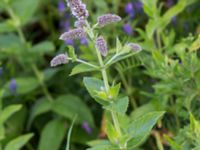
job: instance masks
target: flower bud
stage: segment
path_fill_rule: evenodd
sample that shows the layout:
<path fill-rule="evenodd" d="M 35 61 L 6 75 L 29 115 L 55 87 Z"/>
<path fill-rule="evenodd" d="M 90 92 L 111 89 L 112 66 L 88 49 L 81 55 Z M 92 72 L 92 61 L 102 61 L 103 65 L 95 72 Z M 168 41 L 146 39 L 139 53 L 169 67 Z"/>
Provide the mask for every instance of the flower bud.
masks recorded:
<path fill-rule="evenodd" d="M 85 38 L 86 36 L 86 34 L 84 30 L 80 28 L 76 29 L 74 29 L 69 31 L 62 34 L 59 39 L 64 40 L 65 41 L 71 39 L 69 40 L 78 39 Z"/>
<path fill-rule="evenodd" d="M 103 37 L 101 36 L 97 38 L 96 43 L 96 48 L 98 49 L 102 56 L 105 56 L 103 57 L 107 56 L 108 51 L 107 44 Z"/>
<path fill-rule="evenodd" d="M 111 14 L 107 14 L 103 15 L 99 17 L 98 18 L 97 20 L 99 21 L 97 22 L 99 27 L 104 27 L 106 25 L 117 22 L 121 21 L 121 17 L 117 16 L 119 15 Z"/>
<path fill-rule="evenodd" d="M 142 49 L 142 48 L 139 44 L 133 43 L 129 43 L 128 45 L 131 49 L 131 50 L 135 52 L 143 50 Z"/>
<path fill-rule="evenodd" d="M 50 65 L 52 66 L 50 67 L 55 67 L 62 64 L 67 64 L 68 62 L 68 58 L 67 54 L 60 54 L 56 56 L 51 60 Z"/>

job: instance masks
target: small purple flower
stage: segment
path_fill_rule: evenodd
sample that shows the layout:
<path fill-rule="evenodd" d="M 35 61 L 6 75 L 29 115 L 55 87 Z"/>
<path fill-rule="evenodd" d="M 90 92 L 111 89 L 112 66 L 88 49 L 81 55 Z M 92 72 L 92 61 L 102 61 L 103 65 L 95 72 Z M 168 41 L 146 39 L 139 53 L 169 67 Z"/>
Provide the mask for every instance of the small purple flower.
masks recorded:
<path fill-rule="evenodd" d="M 85 121 L 82 125 L 82 127 L 88 134 L 92 134 L 92 130 L 93 132 L 92 128 L 90 128 L 89 124 L 86 122 Z"/>
<path fill-rule="evenodd" d="M 56 56 L 51 60 L 50 65 L 52 66 L 50 67 L 55 67 L 62 64 L 67 64 L 68 62 L 68 58 L 67 54 L 60 54 Z"/>
<path fill-rule="evenodd" d="M 142 49 L 142 48 L 139 44 L 133 43 L 129 43 L 128 45 L 131 49 L 131 50 L 135 52 L 143 50 Z"/>
<path fill-rule="evenodd" d="M 69 31 L 62 34 L 59 39 L 62 40 L 64 40 L 65 41 L 70 39 L 71 40 L 85 38 L 86 36 L 86 34 L 84 30 L 80 28 L 76 29 L 73 29 Z"/>
<path fill-rule="evenodd" d="M 174 0 L 167 0 L 166 2 L 166 6 L 169 8 L 173 6 L 174 4 Z"/>
<path fill-rule="evenodd" d="M 97 20 L 99 21 L 97 22 L 99 27 L 103 27 L 109 24 L 121 21 L 121 17 L 117 16 L 119 15 L 111 14 L 105 14 L 101 16 L 99 16 Z"/>
<path fill-rule="evenodd" d="M 65 12 L 65 3 L 61 0 L 58 2 L 58 9 L 60 13 L 61 11 L 61 13 Z"/>
<path fill-rule="evenodd" d="M 87 38 L 82 38 L 81 37 L 80 42 L 82 45 L 87 45 L 88 43 Z"/>
<path fill-rule="evenodd" d="M 70 39 L 66 39 L 68 40 L 65 40 L 65 44 L 70 45 L 74 45 L 74 41 Z"/>
<path fill-rule="evenodd" d="M 133 34 L 133 31 L 131 25 L 129 23 L 125 23 L 127 24 L 124 24 L 123 29 L 126 34 L 131 35 Z"/>
<path fill-rule="evenodd" d="M 9 88 L 10 92 L 14 95 L 16 95 L 17 89 L 17 83 L 15 79 L 12 79 L 9 84 Z"/>
<path fill-rule="evenodd" d="M 143 3 L 140 1 L 135 2 L 133 4 L 134 8 L 138 11 L 141 11 L 143 7 Z"/>
<path fill-rule="evenodd" d="M 68 7 L 70 8 L 72 13 L 78 20 L 82 19 L 86 19 L 89 15 L 87 8 L 86 10 L 86 5 L 84 3 L 83 4 L 81 0 L 69 0 L 67 1 L 68 3 Z"/>
<path fill-rule="evenodd" d="M 128 5 L 125 6 L 125 12 L 132 18 L 134 18 L 135 14 L 134 8 L 132 3 L 130 2 L 126 4 Z"/>
<path fill-rule="evenodd" d="M 97 38 L 96 43 L 96 48 L 98 49 L 102 56 L 105 56 L 103 57 L 107 56 L 108 51 L 107 44 L 103 37 L 101 36 Z"/>

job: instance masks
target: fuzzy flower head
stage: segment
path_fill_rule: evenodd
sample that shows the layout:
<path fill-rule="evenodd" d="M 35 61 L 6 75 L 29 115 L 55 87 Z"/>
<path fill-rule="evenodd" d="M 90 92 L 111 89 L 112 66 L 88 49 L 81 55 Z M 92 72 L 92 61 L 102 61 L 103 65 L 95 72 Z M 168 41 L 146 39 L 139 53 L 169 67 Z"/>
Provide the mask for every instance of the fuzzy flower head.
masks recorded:
<path fill-rule="evenodd" d="M 87 18 L 89 15 L 87 8 L 86 10 L 86 5 L 84 3 L 83 4 L 81 0 L 67 0 L 68 4 L 68 6 L 71 10 L 73 16 L 75 16 L 78 20 L 83 19 L 87 19 Z"/>
<path fill-rule="evenodd" d="M 56 56 L 51 60 L 50 65 L 52 66 L 50 67 L 55 67 L 62 64 L 67 64 L 68 62 L 68 58 L 67 54 L 60 54 Z"/>
<path fill-rule="evenodd" d="M 74 24 L 75 27 L 78 28 L 84 28 L 86 25 L 86 20 L 84 20 L 80 19 L 82 20 L 77 20 Z"/>
<path fill-rule="evenodd" d="M 105 56 L 103 57 L 107 56 L 108 51 L 107 44 L 103 37 L 101 36 L 97 38 L 96 43 L 96 48 L 98 49 L 102 56 Z"/>
<path fill-rule="evenodd" d="M 121 17 L 117 16 L 119 15 L 111 14 L 104 14 L 106 15 L 99 16 L 97 20 L 99 20 L 97 22 L 99 27 L 103 27 L 109 24 L 121 21 Z"/>
<path fill-rule="evenodd" d="M 142 48 L 139 44 L 133 43 L 128 43 L 128 45 L 132 51 L 137 52 L 137 51 L 141 51 L 142 49 Z"/>
<path fill-rule="evenodd" d="M 67 41 L 65 40 L 69 40 L 80 39 L 86 37 L 86 34 L 84 30 L 80 28 L 76 29 L 74 29 L 69 31 L 62 34 L 59 39 L 62 40 Z"/>

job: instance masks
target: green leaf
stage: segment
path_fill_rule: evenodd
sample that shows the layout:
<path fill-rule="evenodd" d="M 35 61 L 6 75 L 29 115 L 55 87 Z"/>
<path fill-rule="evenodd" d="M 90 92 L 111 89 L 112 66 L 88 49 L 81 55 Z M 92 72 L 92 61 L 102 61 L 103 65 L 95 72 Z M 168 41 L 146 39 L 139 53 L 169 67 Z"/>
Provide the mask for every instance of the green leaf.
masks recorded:
<path fill-rule="evenodd" d="M 74 47 L 70 46 L 68 46 L 69 52 L 69 57 L 73 58 L 72 59 L 72 61 L 76 61 L 77 57 L 77 55 L 76 55 Z"/>
<path fill-rule="evenodd" d="M 141 0 L 143 4 L 143 8 L 145 12 L 148 16 L 153 18 L 157 16 L 158 16 L 157 4 L 158 0 Z"/>
<path fill-rule="evenodd" d="M 64 95 L 59 97 L 53 102 L 53 106 L 52 110 L 57 113 L 67 118 L 68 119 L 73 120 L 74 116 L 77 115 L 78 115 L 78 117 L 77 122 L 80 123 L 87 122 L 92 126 L 94 126 L 94 123 L 92 115 L 89 108 L 87 106 L 82 100 L 75 96 L 71 95 Z"/>
<path fill-rule="evenodd" d="M 86 149 L 88 150 L 111 150 L 113 147 L 113 145 L 107 140 L 94 140 L 96 141 L 92 141 L 88 143 L 90 147 L 91 146 L 93 147 L 91 148 Z M 117 149 L 116 148 L 116 147 L 113 148 Z"/>
<path fill-rule="evenodd" d="M 0 141 L 4 139 L 5 137 L 5 129 L 3 125 L 0 125 Z"/>
<path fill-rule="evenodd" d="M 5 123 L 6 120 L 10 117 L 16 112 L 20 110 L 22 107 L 22 105 L 12 105 L 10 106 L 9 106 L 4 109 L 3 110 L 0 115 L 0 124 L 1 126 L 4 122 Z"/>
<path fill-rule="evenodd" d="M 119 53 L 122 49 L 122 45 L 118 37 L 116 39 L 116 53 Z"/>
<path fill-rule="evenodd" d="M 60 69 L 58 68 L 47 68 L 49 69 L 45 69 L 43 72 L 43 80 L 46 81 L 50 80 L 55 74 L 59 72 Z"/>
<path fill-rule="evenodd" d="M 128 108 L 129 101 L 128 97 L 122 97 L 124 98 L 119 98 L 115 101 L 113 101 L 110 105 L 106 106 L 104 106 L 104 108 L 110 111 L 113 111 L 119 113 L 121 115 L 125 115 L 126 112 Z"/>
<path fill-rule="evenodd" d="M 163 15 L 162 20 L 163 18 L 163 23 L 161 27 L 163 28 L 161 29 L 163 29 L 170 23 L 172 18 L 174 17 L 184 10 L 187 5 L 187 1 L 185 0 L 179 0 L 177 4 L 171 8 Z"/>
<path fill-rule="evenodd" d="M 111 98 L 115 100 L 117 97 L 118 96 L 121 85 L 120 83 L 116 85 L 111 87 L 109 91 L 109 96 L 113 97 Z"/>
<path fill-rule="evenodd" d="M 55 49 L 55 48 L 54 44 L 50 41 L 44 41 L 40 43 L 35 45 L 31 48 L 29 52 L 34 54 L 41 55 L 48 54 L 54 51 Z"/>
<path fill-rule="evenodd" d="M 39 144 L 38 150 L 58 150 L 65 136 L 66 130 L 66 126 L 64 122 L 60 120 L 54 120 L 50 122 L 46 125 L 45 126 L 43 130 L 42 131 L 40 139 Z"/>
<path fill-rule="evenodd" d="M 101 89 L 104 88 L 104 84 L 103 81 L 95 78 L 89 77 L 84 77 L 83 81 L 85 86 L 87 89 L 92 98 L 93 98 L 99 103 L 103 105 L 108 105 L 108 102 L 103 101 L 100 99 L 99 98 L 97 94 L 98 90 L 99 92 L 103 90 Z"/>
<path fill-rule="evenodd" d="M 168 136 L 166 135 L 164 135 L 164 139 L 168 142 L 172 149 L 173 150 L 182 150 L 181 146 L 179 145 Z"/>
<path fill-rule="evenodd" d="M 95 71 L 98 70 L 90 66 L 83 64 L 79 64 L 75 66 L 72 71 L 70 75 L 70 76 L 75 75 L 80 73 L 89 72 Z"/>
<path fill-rule="evenodd" d="M 37 100 L 35 104 L 33 105 L 30 116 L 28 121 L 27 128 L 29 129 L 34 119 L 38 116 L 51 110 L 51 108 L 52 104 L 47 100 L 49 99 L 44 98 L 43 99 Z"/>
<path fill-rule="evenodd" d="M 200 33 L 198 37 L 194 42 L 193 42 L 190 48 L 191 53 L 192 51 L 196 51 L 200 49 Z"/>
<path fill-rule="evenodd" d="M 22 25 L 26 24 L 27 22 L 31 20 L 39 4 L 39 0 L 13 0 L 12 3 L 12 7 L 16 16 L 19 17 L 20 21 Z"/>
<path fill-rule="evenodd" d="M 32 138 L 33 134 L 29 133 L 31 134 L 25 134 L 27 135 L 20 136 L 11 141 L 6 145 L 5 150 L 19 150 Z"/>
<path fill-rule="evenodd" d="M 164 112 L 162 111 L 160 112 L 152 112 L 144 115 L 131 122 L 126 130 L 127 135 L 129 135 L 129 138 L 128 147 L 134 148 L 135 147 L 145 140 L 146 137 L 150 134 L 151 130 L 156 123 L 157 123 L 158 119 L 164 115 Z"/>
<path fill-rule="evenodd" d="M 9 19 L 5 21 L 0 23 L 0 33 L 2 33 L 11 32 L 15 30 L 15 28 L 13 24 L 12 20 Z"/>
<path fill-rule="evenodd" d="M 118 141 L 119 136 L 118 132 L 116 132 L 115 128 L 110 121 L 107 121 L 106 126 L 106 133 L 110 141 L 114 144 L 116 144 Z"/>

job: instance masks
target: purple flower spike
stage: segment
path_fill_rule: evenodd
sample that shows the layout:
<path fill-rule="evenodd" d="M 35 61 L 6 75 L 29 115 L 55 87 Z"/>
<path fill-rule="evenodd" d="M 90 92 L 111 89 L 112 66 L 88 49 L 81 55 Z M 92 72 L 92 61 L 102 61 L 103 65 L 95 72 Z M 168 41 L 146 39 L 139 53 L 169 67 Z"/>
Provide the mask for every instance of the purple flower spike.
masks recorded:
<path fill-rule="evenodd" d="M 90 128 L 89 124 L 86 122 L 85 121 L 82 125 L 82 127 L 88 134 L 92 134 L 92 128 Z"/>
<path fill-rule="evenodd" d="M 83 4 L 81 0 L 67 0 L 68 4 L 68 6 L 71 10 L 72 14 L 79 20 L 82 19 L 86 19 L 89 15 L 87 8 L 86 10 L 86 5 L 84 3 Z"/>
<path fill-rule="evenodd" d="M 63 13 L 64 11 L 65 13 L 65 3 L 64 2 L 60 0 L 58 3 L 58 8 L 59 12 Z"/>
<path fill-rule="evenodd" d="M 174 4 L 174 0 L 167 0 L 166 3 L 166 5 L 168 8 L 173 6 Z"/>
<path fill-rule="evenodd" d="M 86 38 L 82 38 L 80 41 L 81 44 L 84 45 L 88 45 L 88 42 Z"/>
<path fill-rule="evenodd" d="M 14 95 L 16 95 L 17 89 L 17 83 L 15 79 L 12 79 L 9 84 L 9 88 L 10 92 Z"/>
<path fill-rule="evenodd" d="M 138 1 L 139 2 L 136 2 L 133 4 L 136 10 L 137 9 L 138 11 L 142 10 L 143 6 L 142 2 Z"/>
<path fill-rule="evenodd" d="M 102 56 L 105 56 L 103 57 L 107 56 L 108 51 L 107 44 L 103 37 L 101 36 L 97 38 L 96 43 L 96 48 L 98 49 Z"/>
<path fill-rule="evenodd" d="M 98 20 L 98 25 L 99 27 L 103 27 L 109 24 L 121 21 L 121 17 L 117 16 L 119 15 L 111 14 L 104 14 L 106 15 L 99 16 L 97 20 Z"/>
<path fill-rule="evenodd" d="M 127 24 L 124 24 L 123 29 L 126 34 L 131 35 L 133 34 L 133 31 L 131 25 L 129 23 L 125 23 Z"/>
<path fill-rule="evenodd" d="M 56 56 L 51 60 L 50 65 L 52 66 L 50 67 L 55 67 L 62 64 L 67 64 L 68 62 L 68 56 L 65 54 L 60 54 Z"/>
<path fill-rule="evenodd" d="M 76 29 L 74 29 L 69 31 L 62 34 L 59 39 L 61 40 L 65 40 L 64 41 L 71 39 L 70 40 L 76 39 L 80 39 L 86 37 L 86 34 L 84 30 L 80 28 Z"/>

